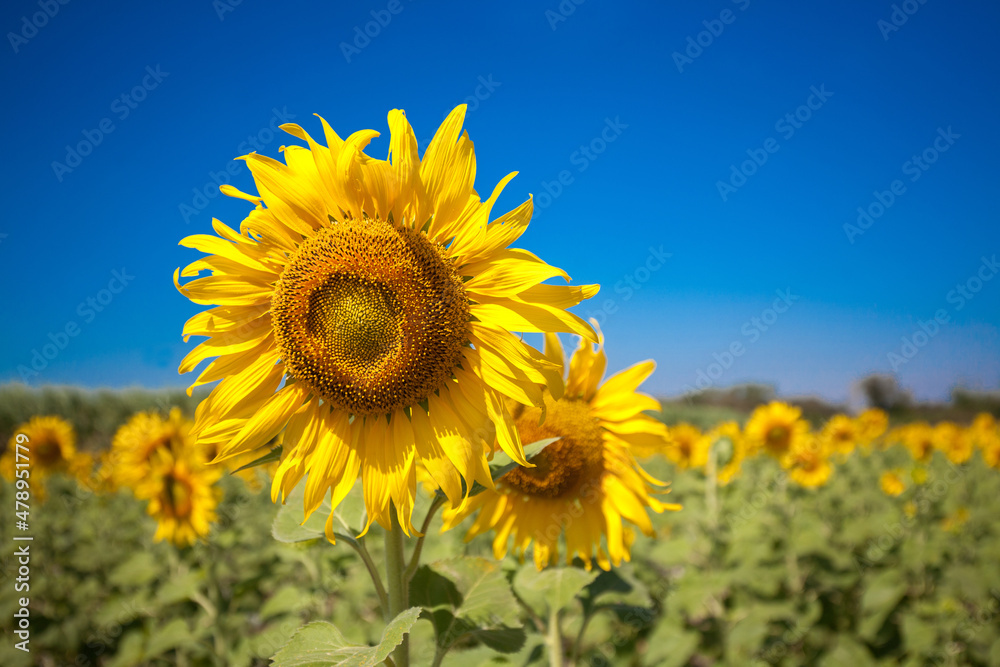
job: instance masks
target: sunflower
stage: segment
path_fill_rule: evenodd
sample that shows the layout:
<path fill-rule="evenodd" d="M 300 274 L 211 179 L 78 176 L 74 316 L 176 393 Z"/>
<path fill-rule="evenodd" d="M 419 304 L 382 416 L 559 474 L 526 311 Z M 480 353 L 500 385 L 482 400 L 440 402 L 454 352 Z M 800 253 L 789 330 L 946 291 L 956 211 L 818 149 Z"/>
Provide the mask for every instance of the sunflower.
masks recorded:
<path fill-rule="evenodd" d="M 188 546 L 209 533 L 211 523 L 216 520 L 215 510 L 221 498 L 221 491 L 214 485 L 222 472 L 217 468 L 203 466 L 184 457 L 179 457 L 169 450 L 162 450 L 152 464 L 148 475 L 135 488 L 135 496 L 141 500 L 148 500 L 147 513 L 157 521 L 158 527 L 153 541 L 167 540 L 179 547 Z"/>
<path fill-rule="evenodd" d="M 669 437 L 663 450 L 667 458 L 675 464 L 680 472 L 689 468 L 698 468 L 703 466 L 707 463 L 708 451 L 711 441 L 706 441 L 700 429 L 688 423 L 683 422 L 667 428 Z"/>
<path fill-rule="evenodd" d="M 827 421 L 819 435 L 824 444 L 830 451 L 840 455 L 844 459 L 853 452 L 860 438 L 860 431 L 859 424 L 853 419 L 847 415 L 837 414 Z"/>
<path fill-rule="evenodd" d="M 717 455 L 721 466 L 716 474 L 719 485 L 726 485 L 740 473 L 743 461 L 747 458 L 746 441 L 738 424 L 732 420 L 718 425 L 703 437 L 708 443 L 703 447 L 707 452 L 711 446 L 717 448 Z"/>
<path fill-rule="evenodd" d="M 36 416 L 16 428 L 0 461 L 0 473 L 6 480 L 13 481 L 16 477 L 17 463 L 27 463 L 31 481 L 40 482 L 53 473 L 63 473 L 72 476 L 77 476 L 81 467 L 77 461 L 78 453 L 75 446 L 76 436 L 72 424 L 58 416 Z M 43 502 L 46 498 L 45 486 L 40 483 L 31 486 L 34 497 Z M 28 458 L 17 459 L 18 434 L 28 438 L 20 443 L 28 448 L 26 453 L 23 448 L 19 452 Z"/>
<path fill-rule="evenodd" d="M 950 462 L 956 464 L 964 463 L 970 459 L 974 450 L 974 442 L 970 433 L 953 422 L 941 422 L 934 427 L 931 436 L 935 448 L 945 454 Z"/>
<path fill-rule="evenodd" d="M 594 329 L 566 309 L 596 294 L 598 287 L 542 284 L 546 279 L 569 276 L 526 251 L 507 247 L 522 235 L 532 214 L 532 199 L 489 223 L 492 207 L 513 173 L 503 179 L 484 202 L 473 188 L 477 164 L 472 143 L 461 130 L 466 108 L 462 104 L 448 115 L 420 159 L 414 133 L 402 110 L 389 111 L 389 159 L 375 159 L 362 152 L 377 132 L 363 129 L 342 140 L 322 118 L 327 147 L 319 144 L 300 126 L 288 123 L 281 128 L 309 145 L 283 147 L 285 163 L 255 154 L 245 156 L 260 196 L 221 186 L 224 193 L 256 204 L 238 233 L 214 219 L 217 236 L 195 234 L 180 243 L 209 254 L 173 276 L 177 288 L 195 303 L 218 306 L 192 317 L 182 333 L 208 337 L 181 362 L 182 373 L 215 356 L 191 387 L 222 380 L 206 400 L 193 430 L 201 442 L 218 445 L 220 461 L 258 448 L 284 429 L 284 446 L 271 495 L 283 500 L 307 473 L 304 504 L 308 517 L 329 493 L 334 509 L 361 476 L 368 518 L 389 529 L 394 516 L 409 535 L 415 491 L 415 461 L 419 459 L 448 496 L 456 500 L 477 481 L 492 489 L 486 458 L 496 437 L 505 453 L 524 465 L 523 448 L 503 397 L 543 409 L 543 386 L 556 367 L 512 332 L 572 332 L 596 341 Z M 207 269 L 212 274 L 180 285 L 179 276 L 193 277 Z M 332 512 L 327 523 L 327 537 L 333 541 Z"/>
<path fill-rule="evenodd" d="M 858 428 L 858 436 L 860 443 L 864 446 L 869 447 L 885 434 L 888 426 L 888 417 L 884 410 L 876 408 L 871 408 L 864 411 L 858 416 L 856 420 Z"/>
<path fill-rule="evenodd" d="M 891 471 L 886 471 L 882 473 L 879 480 L 880 488 L 886 495 L 894 497 L 901 495 L 905 491 L 906 487 L 902 477 L 902 471 L 896 470 Z"/>
<path fill-rule="evenodd" d="M 790 450 L 783 457 L 783 464 L 789 471 L 789 475 L 793 481 L 806 488 L 816 488 L 826 484 L 833 472 L 833 468 L 829 460 L 830 452 L 821 439 L 809 432 L 794 440 Z"/>
<path fill-rule="evenodd" d="M 195 451 L 191 431 L 192 421 L 183 417 L 180 409 L 175 407 L 170 411 L 169 416 L 165 418 L 155 411 L 137 413 L 116 431 L 109 452 L 103 461 L 99 477 L 103 478 L 109 489 L 125 488 L 134 489 L 150 475 L 152 469 L 164 455 L 169 454 L 174 456 L 193 455 Z"/>
<path fill-rule="evenodd" d="M 897 432 L 897 437 L 910 452 L 914 460 L 925 463 L 931 460 L 935 446 L 933 436 L 933 428 L 925 422 L 916 422 L 900 428 Z"/>
<path fill-rule="evenodd" d="M 512 540 L 515 552 L 522 558 L 533 541 L 534 562 L 539 569 L 558 562 L 559 536 L 565 534 L 566 563 L 579 556 L 589 570 L 593 559 L 605 571 L 629 558 L 634 532 L 622 522 L 627 519 L 649 537 L 655 533 L 646 510 L 657 512 L 680 509 L 679 505 L 663 503 L 651 496 L 662 483 L 647 475 L 634 459 L 635 447 L 660 449 L 668 436 L 662 423 L 642 413 L 646 410 L 660 410 L 659 402 L 635 390 L 653 372 L 654 362 L 644 361 L 601 382 L 607 362 L 602 346 L 595 351 L 585 340 L 571 357 L 566 383 L 562 383 L 563 351 L 556 335 L 545 335 L 545 356 L 558 365 L 560 373 L 551 382 L 545 396 L 545 422 L 538 423 L 543 411 L 534 406 L 521 406 L 512 412 L 522 441 L 531 442 L 554 437 L 561 438 L 532 458 L 533 468 L 518 467 L 499 479 L 495 489 L 486 491 L 444 511 L 444 530 L 450 529 L 466 517 L 479 512 L 465 540 L 494 529 L 493 553 L 498 560 L 505 556 Z"/>
<path fill-rule="evenodd" d="M 788 456 L 792 449 L 798 445 L 799 441 L 807 437 L 809 433 L 809 424 L 801 418 L 801 409 L 776 401 L 757 407 L 746 424 L 745 435 L 752 452 L 762 451 L 782 461 Z"/>

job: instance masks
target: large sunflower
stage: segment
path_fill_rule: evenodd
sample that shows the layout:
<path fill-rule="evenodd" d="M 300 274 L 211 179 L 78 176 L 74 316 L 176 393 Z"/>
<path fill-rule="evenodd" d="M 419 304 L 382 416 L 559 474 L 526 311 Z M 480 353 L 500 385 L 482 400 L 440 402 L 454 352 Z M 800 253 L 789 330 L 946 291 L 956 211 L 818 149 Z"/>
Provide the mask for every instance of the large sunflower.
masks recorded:
<path fill-rule="evenodd" d="M 33 495 L 41 502 L 47 498 L 45 488 L 40 482 L 53 473 L 61 473 L 76 477 L 80 476 L 85 466 L 81 465 L 81 456 L 76 449 L 76 434 L 71 424 L 59 416 L 36 416 L 16 428 L 0 461 L 0 474 L 9 481 L 14 481 L 18 463 L 27 463 L 31 479 L 39 484 L 31 483 Z M 17 437 L 20 433 L 26 436 L 28 441 L 21 443 L 27 447 L 27 453 L 23 449 L 19 452 L 28 458 L 17 459 Z"/>
<path fill-rule="evenodd" d="M 215 509 L 221 499 L 221 491 L 214 485 L 222 473 L 219 469 L 205 466 L 181 456 L 175 456 L 170 450 L 161 450 L 151 466 L 149 473 L 135 488 L 136 498 L 148 500 L 147 513 L 156 520 L 158 525 L 153 541 L 167 540 L 179 547 L 188 546 L 209 533 L 211 524 L 216 520 Z"/>
<path fill-rule="evenodd" d="M 194 431 L 201 442 L 218 444 L 220 461 L 258 448 L 285 428 L 282 457 L 272 485 L 272 496 L 284 498 L 307 473 L 304 504 L 307 516 L 330 494 L 335 508 L 360 475 L 369 519 L 390 528 L 393 506 L 401 527 L 410 532 L 415 489 L 415 460 L 421 460 L 438 485 L 455 500 L 476 481 L 492 488 L 485 458 L 496 436 L 507 455 L 524 464 L 523 449 L 503 397 L 543 408 L 542 388 L 555 366 L 510 332 L 573 332 L 597 341 L 592 327 L 566 309 L 595 294 L 598 286 L 547 285 L 545 279 L 567 275 L 526 251 L 507 247 L 523 233 L 533 212 L 531 199 L 489 223 L 492 206 L 513 173 L 504 178 L 484 202 L 473 188 L 477 164 L 471 140 L 461 130 L 466 108 L 462 105 L 450 113 L 420 159 L 413 131 L 401 109 L 387 114 L 391 134 L 388 160 L 373 159 L 362 151 L 377 132 L 365 129 L 342 139 L 323 121 L 327 147 L 319 144 L 299 126 L 289 123 L 281 128 L 309 145 L 284 147 L 285 164 L 257 154 L 245 155 L 260 196 L 223 186 L 223 192 L 256 204 L 238 233 L 215 220 L 212 225 L 222 238 L 206 235 L 189 236 L 181 244 L 210 254 L 179 273 L 188 278 L 208 269 L 212 274 L 176 287 L 194 303 L 218 306 L 189 319 L 182 333 L 208 337 L 181 362 L 182 373 L 215 356 L 191 387 L 222 380 L 200 408 Z M 332 540 L 332 513 L 326 534 Z"/>
<path fill-rule="evenodd" d="M 560 534 L 565 534 L 566 562 L 578 555 L 590 569 L 593 558 L 605 570 L 629 558 L 634 532 L 622 522 L 626 519 L 650 536 L 654 531 L 646 510 L 680 509 L 679 505 L 662 503 L 652 496 L 662 484 L 641 469 L 634 457 L 634 449 L 661 450 L 668 435 L 663 424 L 642 412 L 661 409 L 656 400 L 635 391 L 654 369 L 653 361 L 642 362 L 601 382 L 607 362 L 602 347 L 594 351 L 590 343 L 584 340 L 572 356 L 565 384 L 561 372 L 552 379 L 545 397 L 546 417 L 540 425 L 541 409 L 522 406 L 513 413 L 522 441 L 529 442 L 556 437 L 561 438 L 532 458 L 533 468 L 516 468 L 502 477 L 494 490 L 488 490 L 444 511 L 444 530 L 450 529 L 471 514 L 479 513 L 465 539 L 494 529 L 493 552 L 498 560 L 505 556 L 512 540 L 515 552 L 522 557 L 533 541 L 534 562 L 539 569 L 557 562 Z M 557 336 L 550 334 L 545 336 L 545 356 L 562 368 L 565 359 Z"/>

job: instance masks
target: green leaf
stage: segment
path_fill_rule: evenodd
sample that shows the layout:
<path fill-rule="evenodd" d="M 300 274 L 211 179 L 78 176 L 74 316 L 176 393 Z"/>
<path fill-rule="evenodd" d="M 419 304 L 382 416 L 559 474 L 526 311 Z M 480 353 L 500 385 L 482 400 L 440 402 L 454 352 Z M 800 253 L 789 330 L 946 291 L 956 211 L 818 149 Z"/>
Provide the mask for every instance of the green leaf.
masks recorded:
<path fill-rule="evenodd" d="M 562 567 L 546 569 L 539 572 L 532 564 L 524 565 L 516 574 L 513 582 L 515 593 L 539 615 L 547 616 L 550 610 L 561 610 L 568 606 L 581 590 L 597 578 L 597 573 L 571 567 Z"/>
<path fill-rule="evenodd" d="M 899 570 L 884 570 L 871 578 L 861 599 L 861 619 L 859 623 L 859 635 L 863 640 L 873 640 L 882 627 L 890 613 L 894 610 L 906 593 L 907 587 Z"/>
<path fill-rule="evenodd" d="M 876 663 L 868 649 L 845 633 L 838 637 L 836 646 L 831 652 L 827 653 L 819 663 L 819 667 L 843 667 L 847 664 L 851 667 L 874 667 Z"/>
<path fill-rule="evenodd" d="M 148 641 L 143 656 L 148 659 L 157 657 L 190 641 L 191 633 L 184 619 L 176 618 L 153 632 Z"/>
<path fill-rule="evenodd" d="M 279 460 L 283 449 L 280 445 L 272 449 L 266 454 L 257 459 L 238 468 L 230 473 L 233 474 Z"/>
<path fill-rule="evenodd" d="M 273 595 L 267 599 L 261 607 L 259 612 L 261 619 L 267 619 L 280 614 L 288 612 L 297 611 L 307 604 L 307 594 L 299 588 L 292 586 L 285 586 L 280 589 Z"/>
<path fill-rule="evenodd" d="M 162 565 L 151 551 L 143 551 L 133 555 L 112 572 L 109 578 L 110 582 L 120 587 L 128 589 L 142 586 L 154 580 L 160 574 Z"/>
<path fill-rule="evenodd" d="M 313 622 L 296 631 L 289 642 L 276 653 L 272 659 L 274 667 L 373 667 L 383 662 L 400 643 L 419 618 L 421 611 L 420 607 L 413 607 L 401 613 L 387 625 L 378 646 L 359 646 L 350 644 L 336 626 L 326 622 Z"/>
<path fill-rule="evenodd" d="M 585 614 L 589 615 L 602 606 L 611 605 L 628 605 L 638 607 L 648 607 L 651 603 L 650 596 L 644 584 L 633 577 L 630 570 L 627 566 L 613 570 L 600 572 L 595 580 L 584 589 L 584 594 L 581 598 Z"/>
<path fill-rule="evenodd" d="M 272 536 L 280 542 L 293 543 L 325 537 L 325 523 L 332 509 L 329 498 L 325 498 L 318 509 L 310 515 L 309 520 L 304 520 L 304 498 L 306 479 L 303 479 L 289 495 L 279 510 L 272 525 Z M 353 540 L 365 524 L 365 508 L 362 488 L 360 484 L 356 484 L 334 511 L 334 530 L 338 539 Z"/>
<path fill-rule="evenodd" d="M 203 572 L 191 570 L 184 573 L 168 581 L 161 586 L 157 592 L 156 597 L 156 603 L 166 606 L 177 602 L 189 599 L 198 592 L 200 583 L 205 580 L 205 576 Z"/>
<path fill-rule="evenodd" d="M 663 619 L 650 635 L 647 644 L 646 652 L 643 658 L 643 664 L 658 667 L 680 667 L 686 665 L 700 643 L 700 634 L 677 626 L 671 619 Z"/>
<path fill-rule="evenodd" d="M 464 639 L 475 639 L 500 652 L 512 652 L 520 649 L 525 639 L 524 631 L 520 627 L 517 602 L 499 564 L 480 557 L 460 557 L 435 562 L 418 569 L 411 582 L 410 602 L 423 606 L 434 627 L 438 645 L 445 650 Z"/>

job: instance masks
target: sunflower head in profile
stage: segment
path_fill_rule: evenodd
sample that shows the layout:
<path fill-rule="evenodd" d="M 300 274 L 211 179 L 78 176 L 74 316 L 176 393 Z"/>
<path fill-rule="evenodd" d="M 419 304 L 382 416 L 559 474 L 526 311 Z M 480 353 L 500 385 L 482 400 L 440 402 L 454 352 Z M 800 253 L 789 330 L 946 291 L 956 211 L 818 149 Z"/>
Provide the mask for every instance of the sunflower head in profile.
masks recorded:
<path fill-rule="evenodd" d="M 166 418 L 158 412 L 154 411 L 136 413 L 115 432 L 111 446 L 103 460 L 98 474 L 105 488 L 110 490 L 123 487 L 133 490 L 148 477 L 153 467 L 166 455 L 188 455 L 195 449 L 191 433 L 192 421 L 184 417 L 179 408 L 173 408 Z"/>
<path fill-rule="evenodd" d="M 635 460 L 634 449 L 661 450 L 667 436 L 664 424 L 642 413 L 647 410 L 660 410 L 659 402 L 635 390 L 653 371 L 654 363 L 647 361 L 620 372 L 601 384 L 607 362 L 603 350 L 583 341 L 570 360 L 567 378 L 563 381 L 564 354 L 557 335 L 545 335 L 545 356 L 560 369 L 551 379 L 545 398 L 545 418 L 538 407 L 523 405 L 512 410 L 516 426 L 524 443 L 559 437 L 530 460 L 534 467 L 517 467 L 499 479 L 495 489 L 485 491 L 444 511 L 444 530 L 450 529 L 472 514 L 478 513 L 465 539 L 494 530 L 493 553 L 498 560 L 505 556 L 511 543 L 520 558 L 533 543 L 534 562 L 539 569 L 558 561 L 560 536 L 564 536 L 566 562 L 579 556 L 589 570 L 594 559 L 603 570 L 629 559 L 634 532 L 624 521 L 636 525 L 646 536 L 654 533 L 647 511 L 677 510 L 679 505 L 663 503 L 653 496 L 663 484 L 646 474 Z"/>
<path fill-rule="evenodd" d="M 718 467 L 717 480 L 720 485 L 726 485 L 740 474 L 743 462 L 747 457 L 747 451 L 746 440 L 738 423 L 734 421 L 728 421 L 719 424 L 704 435 L 704 443 L 700 446 L 710 455 L 714 449 Z"/>
<path fill-rule="evenodd" d="M 56 416 L 36 416 L 16 428 L 0 461 L 0 474 L 10 482 L 16 478 L 17 463 L 29 463 L 31 479 L 37 482 L 54 473 L 61 473 L 76 477 L 81 468 L 78 462 L 80 457 L 76 449 L 76 434 L 72 425 L 63 418 Z M 32 495 L 42 502 L 46 498 L 45 487 L 41 484 L 32 484 Z M 17 459 L 18 435 L 26 436 L 27 440 L 21 439 L 21 444 L 27 447 L 27 452 L 22 448 L 19 452 L 29 458 Z"/>
<path fill-rule="evenodd" d="M 216 519 L 215 509 L 221 500 L 221 491 L 215 485 L 221 473 L 218 468 L 206 467 L 199 461 L 176 455 L 167 449 L 153 459 L 148 475 L 134 488 L 137 499 L 148 501 L 147 513 L 157 521 L 157 530 L 154 536 L 154 541 L 166 540 L 179 547 L 189 546 L 209 533 L 211 525 Z"/>
<path fill-rule="evenodd" d="M 816 488 L 825 485 L 833 473 L 833 468 L 829 459 L 831 453 L 823 440 L 814 434 L 808 432 L 795 440 L 791 448 L 783 458 L 782 463 L 788 470 L 790 478 L 799 485 L 806 488 Z"/>
<path fill-rule="evenodd" d="M 745 432 L 749 446 L 754 453 L 761 451 L 783 462 L 789 454 L 809 433 L 809 423 L 802 419 L 801 409 L 782 402 L 775 401 L 755 409 L 746 425 Z"/>
<path fill-rule="evenodd" d="M 692 468 L 698 468 L 704 466 L 708 457 L 708 448 L 712 443 L 705 440 L 704 435 L 699 428 L 689 423 L 681 422 L 668 428 L 668 438 L 662 451 L 668 460 L 674 463 L 678 470 L 682 471 Z"/>
<path fill-rule="evenodd" d="M 395 519 L 409 535 L 416 483 L 415 464 L 420 460 L 437 485 L 457 501 L 476 482 L 493 487 L 485 460 L 495 438 L 510 457 L 525 465 L 522 444 L 504 399 L 544 408 L 542 389 L 554 365 L 511 332 L 573 332 L 596 341 L 594 329 L 566 309 L 595 294 L 598 287 L 545 284 L 548 279 L 569 276 L 529 252 L 509 247 L 522 235 L 532 214 L 532 200 L 491 221 L 492 206 L 513 174 L 503 178 L 484 202 L 475 190 L 476 156 L 468 135 L 461 130 L 466 108 L 462 105 L 449 114 L 420 158 L 413 130 L 402 110 L 390 111 L 388 160 L 372 158 L 363 151 L 377 132 L 365 129 L 342 139 L 322 118 L 325 147 L 295 123 L 281 128 L 307 145 L 283 147 L 285 163 L 253 153 L 245 157 L 259 194 L 246 194 L 226 185 L 222 192 L 255 204 L 238 232 L 215 220 L 216 235 L 194 235 L 181 244 L 208 254 L 174 275 L 177 288 L 195 303 L 216 306 L 189 319 L 183 335 L 207 336 L 180 364 L 183 373 L 214 357 L 191 387 L 222 380 L 199 408 L 194 431 L 200 443 L 217 445 L 219 461 L 255 450 L 283 431 L 283 451 L 272 485 L 272 497 L 283 498 L 307 475 L 304 504 L 308 516 L 329 496 L 335 508 L 360 476 L 369 520 L 388 528 Z M 181 285 L 179 278 L 198 276 L 203 270 L 211 273 Z M 333 540 L 332 513 L 326 536 Z"/>

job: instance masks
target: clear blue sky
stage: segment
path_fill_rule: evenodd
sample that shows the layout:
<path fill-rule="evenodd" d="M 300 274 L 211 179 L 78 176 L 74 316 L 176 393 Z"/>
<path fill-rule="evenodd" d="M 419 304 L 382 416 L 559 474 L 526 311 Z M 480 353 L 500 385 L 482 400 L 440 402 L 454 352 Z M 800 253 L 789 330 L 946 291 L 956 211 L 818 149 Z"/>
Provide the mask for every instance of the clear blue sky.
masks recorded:
<path fill-rule="evenodd" d="M 954 384 L 995 390 L 1000 382 L 1000 279 L 977 283 L 983 258 L 1000 254 L 998 215 L 1000 8 L 994 3 L 903 2 L 913 15 L 893 14 L 892 2 L 803 3 L 719 0 L 705 3 L 517 2 L 268 3 L 258 0 L 163 3 L 57 3 L 17 0 L 0 8 L 7 158 L 3 169 L 7 208 L 0 230 L 0 275 L 5 286 L 0 378 L 13 379 L 54 339 L 29 384 L 181 386 L 182 323 L 200 309 L 175 292 L 170 275 L 198 255 L 176 244 L 185 235 L 209 232 L 213 215 L 235 227 L 249 209 L 243 201 L 195 197 L 254 142 L 270 157 L 293 138 L 267 129 L 291 119 L 318 134 L 314 112 L 324 115 L 342 135 L 368 127 L 384 132 L 370 150 L 381 158 L 387 150 L 386 112 L 404 107 L 423 145 L 449 108 L 471 97 L 467 127 L 478 154 L 477 189 L 487 194 L 502 175 L 519 170 L 495 210 L 507 210 L 534 193 L 538 214 L 520 243 L 583 282 L 603 284 L 602 293 L 578 312 L 601 316 L 612 369 L 652 356 L 660 365 L 646 388 L 664 396 L 678 393 L 705 373 L 716 387 L 752 380 L 776 383 L 780 392 L 846 399 L 851 383 L 868 373 L 897 370 L 901 383 L 923 398 L 944 398 Z M 904 343 L 940 310 L 947 321 L 906 349 Z M 242 163 L 235 163 L 233 183 L 249 191 L 253 183 Z M 883 213 L 855 230 L 859 206 L 876 213 Z M 85 156 L 66 155 L 82 141 Z M 733 344 L 742 354 L 725 363 Z"/>

